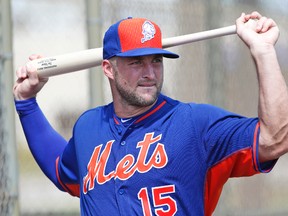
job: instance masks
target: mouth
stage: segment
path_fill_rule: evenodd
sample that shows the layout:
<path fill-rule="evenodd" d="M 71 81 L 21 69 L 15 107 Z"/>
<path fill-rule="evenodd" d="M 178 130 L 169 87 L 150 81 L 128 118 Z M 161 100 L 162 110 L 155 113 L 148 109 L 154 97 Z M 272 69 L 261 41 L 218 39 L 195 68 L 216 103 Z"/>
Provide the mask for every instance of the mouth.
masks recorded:
<path fill-rule="evenodd" d="M 155 82 L 142 82 L 138 84 L 138 86 L 143 87 L 149 87 L 147 88 L 152 87 L 156 86 L 156 83 Z"/>
<path fill-rule="evenodd" d="M 146 85 L 141 84 L 143 85 L 138 85 L 139 88 L 145 91 L 150 91 L 148 92 L 153 91 L 156 89 L 156 85 L 154 84 L 144 84 Z"/>

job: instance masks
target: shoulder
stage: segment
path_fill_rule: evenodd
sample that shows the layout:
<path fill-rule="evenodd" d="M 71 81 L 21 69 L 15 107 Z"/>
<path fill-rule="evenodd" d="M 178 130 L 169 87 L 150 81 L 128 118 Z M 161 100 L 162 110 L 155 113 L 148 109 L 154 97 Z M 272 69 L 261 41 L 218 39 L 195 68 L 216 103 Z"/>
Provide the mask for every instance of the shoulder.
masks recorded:
<path fill-rule="evenodd" d="M 220 122 L 227 122 L 233 120 L 245 119 L 247 118 L 243 116 L 224 109 L 213 105 L 207 104 L 194 103 L 190 102 L 188 103 L 180 102 L 175 110 L 174 115 L 175 119 L 181 119 L 182 125 L 184 121 L 188 122 L 201 130 L 208 130 L 213 125 L 215 125 Z"/>
<path fill-rule="evenodd" d="M 102 106 L 101 106 L 87 110 L 81 114 L 77 121 L 76 120 L 76 125 L 79 124 L 91 122 L 99 122 L 99 120 L 105 120 L 106 118 L 107 122 L 112 115 L 113 111 L 113 106 L 111 102 L 110 104 Z"/>
<path fill-rule="evenodd" d="M 234 113 L 219 107 L 209 104 L 203 104 L 191 103 L 186 104 L 188 105 L 192 112 L 197 114 L 201 116 L 213 116 L 218 117 L 230 115 L 239 115 Z"/>
<path fill-rule="evenodd" d="M 191 115 L 195 118 L 220 118 L 226 116 L 231 116 L 244 117 L 240 115 L 216 106 L 209 104 L 202 103 L 188 102 L 182 102 L 163 95 L 160 96 L 169 104 L 174 107 L 177 112 L 181 115 Z"/>

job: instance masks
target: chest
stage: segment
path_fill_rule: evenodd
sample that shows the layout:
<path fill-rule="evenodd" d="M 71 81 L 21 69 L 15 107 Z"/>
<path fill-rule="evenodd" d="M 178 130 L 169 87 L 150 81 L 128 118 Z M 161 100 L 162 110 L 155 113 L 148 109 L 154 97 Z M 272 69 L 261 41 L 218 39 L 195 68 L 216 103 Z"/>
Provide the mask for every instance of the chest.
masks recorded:
<path fill-rule="evenodd" d="M 102 185 L 111 181 L 117 180 L 124 181 L 140 178 L 145 179 L 146 177 L 151 181 L 158 179 L 162 176 L 170 176 L 175 179 L 179 176 L 178 172 L 182 173 L 186 171 L 190 173 L 189 169 L 194 169 L 194 172 L 198 172 L 201 159 L 201 150 L 197 136 L 193 135 L 191 128 L 189 133 L 183 131 L 181 127 L 172 125 L 166 122 L 169 125 L 161 124 L 152 124 L 149 128 L 141 127 L 126 127 L 116 126 L 113 130 L 108 124 L 106 127 L 85 129 L 79 133 L 75 142 L 80 175 L 80 179 L 86 179 L 87 184 L 92 181 L 99 185 Z"/>

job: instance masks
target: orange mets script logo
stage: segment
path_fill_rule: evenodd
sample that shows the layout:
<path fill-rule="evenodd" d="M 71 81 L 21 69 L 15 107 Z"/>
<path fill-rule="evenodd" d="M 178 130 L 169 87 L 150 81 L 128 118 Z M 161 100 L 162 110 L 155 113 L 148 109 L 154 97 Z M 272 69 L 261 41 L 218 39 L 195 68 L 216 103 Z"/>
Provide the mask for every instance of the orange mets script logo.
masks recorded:
<path fill-rule="evenodd" d="M 95 185 L 95 181 L 99 184 L 103 184 L 112 179 L 126 180 L 133 176 L 135 172 L 144 173 L 148 172 L 150 169 L 155 168 L 159 169 L 165 167 L 168 161 L 168 158 L 165 149 L 164 145 L 157 141 L 161 140 L 162 134 L 161 134 L 154 138 L 154 132 L 145 134 L 144 139 L 137 143 L 136 148 L 140 148 L 138 156 L 135 163 L 135 158 L 132 154 L 128 154 L 121 159 L 116 166 L 115 170 L 114 170 L 107 174 L 105 172 L 107 162 L 110 156 L 112 146 L 115 140 L 108 141 L 100 156 L 100 151 L 103 145 L 96 146 L 93 152 L 89 162 L 87 166 L 87 175 L 83 179 L 83 190 L 84 194 L 93 189 Z M 157 143 L 155 148 L 150 158 L 147 158 L 149 149 L 151 145 Z"/>

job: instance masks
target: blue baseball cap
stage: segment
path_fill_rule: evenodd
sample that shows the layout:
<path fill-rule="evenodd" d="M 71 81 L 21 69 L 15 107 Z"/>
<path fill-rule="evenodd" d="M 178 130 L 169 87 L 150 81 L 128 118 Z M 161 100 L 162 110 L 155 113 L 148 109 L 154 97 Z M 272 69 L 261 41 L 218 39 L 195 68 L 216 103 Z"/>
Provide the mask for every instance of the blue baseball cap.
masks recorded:
<path fill-rule="evenodd" d="M 161 31 L 158 25 L 151 21 L 143 18 L 133 18 L 129 17 L 129 18 L 121 20 L 111 26 L 106 32 L 104 36 L 103 45 L 103 59 L 109 59 L 115 56 L 124 57 L 129 57 L 142 56 L 147 55 L 160 54 L 168 58 L 177 58 L 180 56 L 167 50 L 162 49 L 162 36 Z"/>

